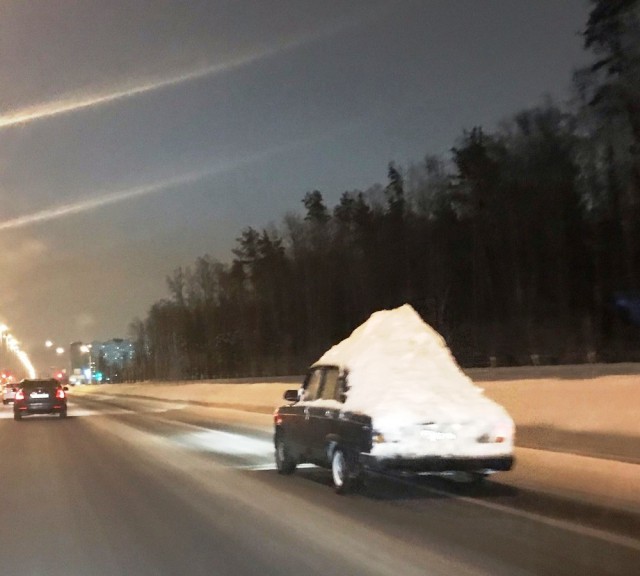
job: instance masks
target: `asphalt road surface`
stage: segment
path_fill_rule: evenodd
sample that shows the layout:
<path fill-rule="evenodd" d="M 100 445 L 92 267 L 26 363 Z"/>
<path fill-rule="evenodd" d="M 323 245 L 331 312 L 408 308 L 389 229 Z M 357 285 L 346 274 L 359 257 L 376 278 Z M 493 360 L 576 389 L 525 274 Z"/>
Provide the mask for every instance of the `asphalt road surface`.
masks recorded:
<path fill-rule="evenodd" d="M 69 402 L 69 418 L 35 417 L 16 422 L 11 418 L 11 406 L 0 408 L 0 574 L 37 576 L 150 575 L 265 576 L 272 575 L 379 576 L 550 575 L 640 575 L 640 538 L 633 520 L 574 505 L 569 507 L 531 492 L 522 492 L 496 479 L 473 489 L 437 479 L 372 476 L 362 492 L 339 497 L 331 491 L 329 472 L 313 467 L 300 468 L 292 477 L 281 477 L 273 470 L 270 428 L 224 411 L 121 398 L 100 400 L 83 397 Z"/>

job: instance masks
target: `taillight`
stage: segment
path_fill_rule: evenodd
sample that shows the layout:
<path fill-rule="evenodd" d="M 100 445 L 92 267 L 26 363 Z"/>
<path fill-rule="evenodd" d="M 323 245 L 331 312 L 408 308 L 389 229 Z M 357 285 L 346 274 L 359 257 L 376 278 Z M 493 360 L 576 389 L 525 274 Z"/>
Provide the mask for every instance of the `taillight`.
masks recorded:
<path fill-rule="evenodd" d="M 58 388 L 56 392 L 56 398 L 59 399 L 64 399 L 65 397 L 65 393 L 63 389 L 62 388 Z"/>
<path fill-rule="evenodd" d="M 16 392 L 15 399 L 16 400 L 24 400 L 24 393 L 22 389 L 20 389 Z"/>

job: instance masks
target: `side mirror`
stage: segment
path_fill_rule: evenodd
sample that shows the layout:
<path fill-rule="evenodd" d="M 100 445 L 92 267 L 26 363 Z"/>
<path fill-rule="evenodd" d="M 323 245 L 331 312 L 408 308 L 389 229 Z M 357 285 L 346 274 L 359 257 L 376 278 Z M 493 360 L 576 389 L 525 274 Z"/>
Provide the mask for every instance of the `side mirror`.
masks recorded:
<path fill-rule="evenodd" d="M 68 391 L 69 389 L 69 387 L 65 385 L 63 388 L 64 391 Z"/>
<path fill-rule="evenodd" d="M 292 402 L 297 402 L 298 400 L 298 390 L 296 389 L 290 389 L 285 391 L 283 396 L 285 400 Z"/>

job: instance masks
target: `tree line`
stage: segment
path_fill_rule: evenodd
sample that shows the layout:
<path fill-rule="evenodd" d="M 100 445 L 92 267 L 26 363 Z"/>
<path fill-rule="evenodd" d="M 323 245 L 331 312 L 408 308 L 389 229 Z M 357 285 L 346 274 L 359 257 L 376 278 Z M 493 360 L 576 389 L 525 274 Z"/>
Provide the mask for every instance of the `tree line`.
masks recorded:
<path fill-rule="evenodd" d="M 146 318 L 133 320 L 130 333 L 136 348 L 135 361 L 127 370 L 134 379 L 177 379 L 297 374 L 377 310 L 410 303 L 445 339 L 463 366 L 632 360 L 638 359 L 640 307 L 640 13 L 639 0 L 594 0 L 583 33 L 584 45 L 593 55 L 592 65 L 575 73 L 572 100 L 563 106 L 549 100 L 515 114 L 492 133 L 477 127 L 463 132 L 447 158 L 428 156 L 421 162 L 405 166 L 389 163 L 386 182 L 361 190 L 345 191 L 335 206 L 329 207 L 318 189 L 304 194 L 302 214 L 287 214 L 278 226 L 242 229 L 228 264 L 205 255 L 167 277 L 168 297 L 151 305 Z"/>

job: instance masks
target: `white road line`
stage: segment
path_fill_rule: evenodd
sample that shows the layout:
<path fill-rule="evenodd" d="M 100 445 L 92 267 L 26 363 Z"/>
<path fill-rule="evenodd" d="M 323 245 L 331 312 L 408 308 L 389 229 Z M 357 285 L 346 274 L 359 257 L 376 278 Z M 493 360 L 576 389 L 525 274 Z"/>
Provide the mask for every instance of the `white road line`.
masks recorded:
<path fill-rule="evenodd" d="M 470 504 L 528 519 L 553 527 L 601 540 L 635 550 L 640 552 L 640 540 L 599 529 L 580 525 L 563 520 L 549 517 L 536 513 L 510 507 L 505 505 L 453 494 L 445 491 L 412 483 L 401 478 L 394 478 L 404 484 Z M 252 438 L 245 435 L 209 429 L 204 427 L 185 423 L 180 423 L 185 427 L 193 429 L 195 434 L 184 435 L 183 442 L 189 444 L 194 447 L 228 455 L 268 457 L 272 455 L 274 449 L 271 441 Z M 246 466 L 235 466 L 239 468 L 258 471 L 275 469 L 275 464 L 259 464 Z M 313 469 L 314 465 L 300 465 L 299 468 L 307 467 Z"/>
<path fill-rule="evenodd" d="M 253 471 L 273 471 L 277 470 L 275 463 L 270 463 L 266 464 L 242 465 L 233 467 L 239 469 Z M 296 469 L 304 469 L 317 468 L 317 466 L 310 464 L 298 464 Z"/>
<path fill-rule="evenodd" d="M 246 457 L 247 456 L 267 457 L 272 455 L 274 450 L 273 443 L 270 441 L 254 438 L 244 435 L 200 427 L 196 427 L 196 431 L 185 433 L 173 438 L 177 441 L 189 447 L 221 454 Z M 194 425 L 187 425 L 191 427 Z"/>
<path fill-rule="evenodd" d="M 505 513 L 535 521 L 552 527 L 561 529 L 581 535 L 590 537 L 635 550 L 640 552 L 640 540 L 622 535 L 612 533 L 599 529 L 585 526 L 559 519 L 544 516 L 540 514 L 519 509 L 500 504 L 458 495 L 439 489 L 415 484 L 401 478 L 393 478 L 404 484 L 442 496 L 489 509 Z"/>

